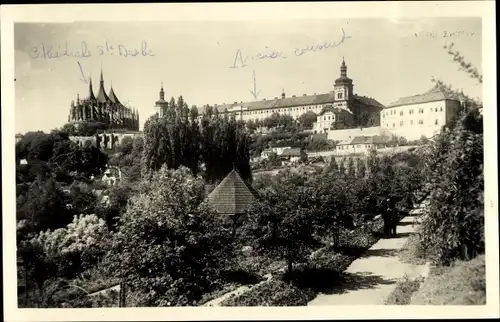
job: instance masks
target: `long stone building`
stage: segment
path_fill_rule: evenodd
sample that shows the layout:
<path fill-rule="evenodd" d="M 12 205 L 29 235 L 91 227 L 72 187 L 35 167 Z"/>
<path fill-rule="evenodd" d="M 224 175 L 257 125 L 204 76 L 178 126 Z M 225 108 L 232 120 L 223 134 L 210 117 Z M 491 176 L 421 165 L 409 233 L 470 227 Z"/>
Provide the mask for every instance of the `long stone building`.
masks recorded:
<path fill-rule="evenodd" d="M 262 120 L 270 116 L 275 113 L 282 115 L 290 115 L 296 120 L 303 114 L 311 111 L 318 115 L 318 121 L 322 131 L 330 126 L 332 122 L 343 121 L 349 125 L 370 125 L 374 126 L 379 125 L 379 115 L 384 106 L 376 100 L 372 98 L 355 94 L 354 89 L 353 80 L 347 76 L 347 67 L 343 59 L 340 69 L 340 77 L 336 79 L 333 90 L 327 93 L 297 96 L 295 94 L 288 98 L 283 90 L 281 96 L 273 99 L 263 99 L 258 101 L 244 102 L 230 104 L 214 105 L 218 112 L 223 113 L 229 113 L 233 114 L 241 120 L 246 121 L 255 120 Z M 165 93 L 162 85 L 158 101 L 154 104 L 158 115 L 162 117 L 168 107 L 168 103 L 165 99 Z M 335 119 L 331 117 L 333 114 L 341 116 Z"/>
<path fill-rule="evenodd" d="M 109 94 L 107 94 L 104 85 L 103 74 L 101 70 L 99 90 L 97 95 L 94 95 L 92 84 L 92 79 L 90 79 L 88 93 L 86 97 L 80 99 L 79 94 L 77 94 L 76 102 L 72 100 L 68 118 L 68 122 L 73 123 L 77 125 L 84 122 L 99 122 L 109 125 L 109 129 L 120 129 L 132 131 L 139 131 L 139 114 L 137 110 L 127 107 L 121 103 L 111 86 Z"/>

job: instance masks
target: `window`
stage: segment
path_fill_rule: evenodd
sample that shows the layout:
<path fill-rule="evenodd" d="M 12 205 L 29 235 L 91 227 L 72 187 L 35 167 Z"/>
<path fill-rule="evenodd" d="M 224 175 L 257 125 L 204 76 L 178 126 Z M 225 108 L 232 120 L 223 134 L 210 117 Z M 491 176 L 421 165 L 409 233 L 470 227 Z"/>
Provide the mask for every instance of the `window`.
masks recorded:
<path fill-rule="evenodd" d="M 403 121 L 400 121 L 400 126 L 403 126 Z"/>
<path fill-rule="evenodd" d="M 423 120 L 419 120 L 419 124 L 423 124 Z"/>
<path fill-rule="evenodd" d="M 404 115 L 403 114 L 403 111 L 400 111 L 400 116 Z"/>
<path fill-rule="evenodd" d="M 411 119 L 410 124 L 413 125 L 413 120 L 412 121 Z"/>
<path fill-rule="evenodd" d="M 337 96 L 338 99 L 342 99 L 342 93 L 338 93 Z"/>
<path fill-rule="evenodd" d="M 430 108 L 430 112 L 434 111 L 432 110 L 434 109 Z"/>
<path fill-rule="evenodd" d="M 393 123 L 393 127 L 395 127 L 395 123 Z"/>
<path fill-rule="evenodd" d="M 413 114 L 414 113 L 413 109 L 410 109 L 409 114 Z"/>
<path fill-rule="evenodd" d="M 435 111 L 436 112 L 438 112 L 438 108 L 436 106 Z"/>
<path fill-rule="evenodd" d="M 435 120 L 435 125 L 438 125 L 438 119 Z"/>
<path fill-rule="evenodd" d="M 424 109 L 422 108 L 420 108 L 419 111 L 420 114 L 424 113 Z"/>
<path fill-rule="evenodd" d="M 441 113 L 443 111 L 443 107 L 441 105 L 440 109 Z"/>

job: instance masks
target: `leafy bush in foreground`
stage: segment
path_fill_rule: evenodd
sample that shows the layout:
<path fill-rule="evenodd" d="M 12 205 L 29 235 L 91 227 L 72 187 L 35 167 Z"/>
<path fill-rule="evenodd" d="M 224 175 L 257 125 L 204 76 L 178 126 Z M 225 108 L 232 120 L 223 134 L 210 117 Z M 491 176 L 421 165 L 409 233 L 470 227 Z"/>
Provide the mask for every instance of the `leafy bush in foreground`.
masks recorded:
<path fill-rule="evenodd" d="M 443 273 L 438 275 L 431 274 L 425 281 L 419 290 L 412 296 L 411 305 L 482 305 L 486 304 L 486 286 L 485 263 L 485 256 L 481 255 L 470 261 L 466 262 L 458 261 L 450 268 L 445 269 Z"/>
<path fill-rule="evenodd" d="M 220 304 L 223 306 L 304 306 L 315 297 L 314 291 L 301 289 L 294 286 L 278 280 L 271 280 L 262 283 L 256 286 L 247 292 L 240 295 L 231 297 L 225 300 Z"/>

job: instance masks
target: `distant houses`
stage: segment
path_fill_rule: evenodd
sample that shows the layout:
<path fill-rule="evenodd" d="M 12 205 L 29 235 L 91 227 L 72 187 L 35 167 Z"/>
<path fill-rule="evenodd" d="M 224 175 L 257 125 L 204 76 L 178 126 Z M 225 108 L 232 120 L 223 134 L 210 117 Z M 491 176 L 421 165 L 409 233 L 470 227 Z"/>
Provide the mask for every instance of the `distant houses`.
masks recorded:
<path fill-rule="evenodd" d="M 290 163 L 294 163 L 299 162 L 302 154 L 302 149 L 300 148 L 289 148 L 285 150 L 284 150 L 280 156 L 279 154 L 279 158 L 283 161 L 281 162 L 285 164 Z"/>
<path fill-rule="evenodd" d="M 361 153 L 365 154 L 372 150 L 376 150 L 386 148 L 388 147 L 388 142 L 391 138 L 387 136 L 357 136 L 352 139 L 342 141 L 335 146 L 335 152 L 339 154 L 354 154 Z"/>

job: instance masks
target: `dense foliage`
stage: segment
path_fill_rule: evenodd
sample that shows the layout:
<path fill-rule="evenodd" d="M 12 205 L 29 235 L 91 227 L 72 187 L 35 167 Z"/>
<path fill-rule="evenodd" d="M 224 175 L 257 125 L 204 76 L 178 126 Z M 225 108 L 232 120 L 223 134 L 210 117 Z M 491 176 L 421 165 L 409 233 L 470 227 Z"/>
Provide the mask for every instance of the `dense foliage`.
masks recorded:
<path fill-rule="evenodd" d="M 363 169 L 363 165 L 356 167 L 352 158 L 345 167 L 343 161 L 339 167 L 334 159 L 321 171 L 312 172 L 307 171 L 299 172 L 284 171 L 270 180 L 264 176 L 255 183 L 259 190 L 261 197 L 248 212 L 246 221 L 240 229 L 241 236 L 259 254 L 284 260 L 287 264 L 290 273 L 294 263 L 307 262 L 312 251 L 318 248 L 320 242 L 326 239 L 330 240 L 334 248 L 340 249 L 343 247 L 340 236 L 343 229 L 351 229 L 378 214 L 383 214 L 385 220 L 399 220 L 401 213 L 408 211 L 414 198 L 414 194 L 421 185 L 420 165 L 417 156 L 410 153 L 403 153 L 390 156 L 378 156 L 374 153 L 367 160 L 368 175 L 356 174 L 357 167 Z M 387 214 L 387 207 L 392 207 L 391 212 Z"/>
<path fill-rule="evenodd" d="M 426 165 L 424 173 L 426 189 L 429 194 L 429 202 L 422 226 L 421 241 L 422 245 L 429 257 L 437 263 L 448 265 L 457 259 L 469 260 L 484 252 L 485 245 L 484 238 L 484 153 L 482 103 L 470 98 L 446 85 L 441 82 L 437 82 L 437 86 L 458 98 L 466 104 L 466 108 L 462 109 L 454 121 L 448 126 L 435 138 L 423 155 Z M 460 67 L 481 84 L 482 77 L 452 46 L 446 47 Z"/>
<path fill-rule="evenodd" d="M 119 230 L 114 236 L 112 250 L 109 254 L 114 273 L 125 280 L 143 295 L 143 305 L 156 306 L 192 305 L 201 299 L 203 293 L 213 289 L 221 278 L 220 273 L 228 260 L 232 258 L 228 232 L 223 229 L 220 221 L 204 202 L 204 184 L 200 177 L 194 177 L 188 168 L 182 167 L 176 170 L 170 170 L 164 165 L 142 188 L 144 189 L 132 202 L 120 220 Z"/>
<path fill-rule="evenodd" d="M 144 149 L 144 164 L 147 169 L 155 171 L 165 164 L 168 168 L 175 169 L 181 166 L 189 168 L 195 175 L 201 172 L 206 181 L 212 183 L 219 181 L 235 167 L 246 180 L 251 180 L 250 158 L 249 151 L 250 139 L 243 123 L 239 122 L 233 117 L 219 115 L 217 111 L 209 108 L 201 115 L 201 121 L 198 120 L 198 113 L 196 108 L 189 109 L 180 96 L 177 104 L 170 105 L 164 117 L 160 118 L 153 116 L 146 123 L 144 129 L 145 144 Z"/>
<path fill-rule="evenodd" d="M 315 293 L 309 290 L 300 289 L 294 286 L 279 280 L 270 280 L 262 283 L 256 286 L 249 291 L 238 296 L 234 296 L 227 299 L 221 304 L 224 306 L 299 306 L 306 306 L 308 302 L 314 298 Z"/>

